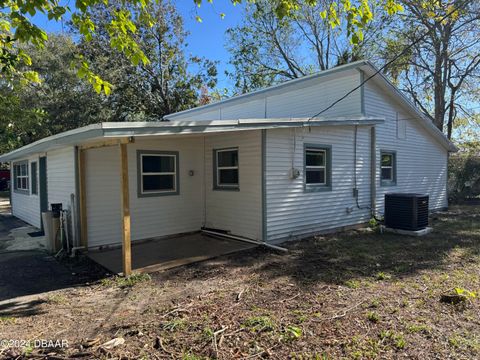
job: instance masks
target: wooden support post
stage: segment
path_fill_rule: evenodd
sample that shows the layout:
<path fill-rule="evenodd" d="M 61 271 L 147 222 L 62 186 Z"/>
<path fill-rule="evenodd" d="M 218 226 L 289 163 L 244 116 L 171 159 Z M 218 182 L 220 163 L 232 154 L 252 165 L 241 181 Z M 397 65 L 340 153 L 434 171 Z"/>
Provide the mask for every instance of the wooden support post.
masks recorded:
<path fill-rule="evenodd" d="M 123 276 L 130 276 L 132 271 L 131 262 L 131 224 L 130 215 L 128 169 L 128 157 L 126 143 L 119 144 L 120 151 L 121 173 L 121 192 L 122 214 L 122 247 L 123 269 Z"/>
<path fill-rule="evenodd" d="M 86 248 L 88 247 L 87 222 L 86 196 L 86 186 L 85 181 L 86 177 L 85 160 L 85 152 L 79 148 L 78 153 L 78 169 L 79 191 L 79 200 L 78 198 L 80 209 L 80 244 Z"/>

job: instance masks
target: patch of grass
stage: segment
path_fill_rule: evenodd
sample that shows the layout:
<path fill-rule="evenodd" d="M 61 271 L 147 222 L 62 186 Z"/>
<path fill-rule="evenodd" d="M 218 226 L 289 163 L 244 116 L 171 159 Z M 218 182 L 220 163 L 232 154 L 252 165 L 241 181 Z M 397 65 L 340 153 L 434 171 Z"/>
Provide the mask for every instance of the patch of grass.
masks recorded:
<path fill-rule="evenodd" d="M 294 310 L 292 313 L 296 316 L 298 323 L 302 323 L 309 319 L 307 314 L 306 314 L 301 310 Z"/>
<path fill-rule="evenodd" d="M 181 318 L 183 319 L 175 319 L 162 324 L 162 329 L 168 331 L 173 332 L 182 330 L 186 327 L 187 323 L 186 319 Z"/>
<path fill-rule="evenodd" d="M 375 279 L 379 281 L 386 280 L 392 279 L 390 278 L 393 277 L 389 274 L 382 272 L 378 272 L 376 275 Z"/>
<path fill-rule="evenodd" d="M 7 316 L 0 316 L 0 324 L 14 324 L 16 322 L 16 318 Z"/>
<path fill-rule="evenodd" d="M 374 323 L 378 323 L 380 319 L 380 317 L 376 312 L 370 311 L 367 314 L 367 318 L 370 322 Z"/>
<path fill-rule="evenodd" d="M 102 286 L 112 287 L 116 286 L 122 288 L 132 287 L 139 283 L 151 281 L 151 277 L 149 274 L 142 273 L 138 274 L 133 274 L 127 277 L 117 276 L 110 278 L 102 279 L 101 282 Z"/>
<path fill-rule="evenodd" d="M 390 343 L 392 345 L 396 348 L 400 350 L 405 348 L 406 344 L 406 341 L 403 334 L 401 333 L 395 333 L 394 331 L 390 330 L 385 330 L 380 332 L 380 339 L 384 342 Z"/>
<path fill-rule="evenodd" d="M 431 330 L 432 329 L 428 326 L 424 324 L 408 324 L 406 328 L 409 333 L 421 333 L 426 335 L 430 334 Z"/>
<path fill-rule="evenodd" d="M 377 308 L 381 305 L 381 301 L 378 299 L 373 299 L 369 305 L 369 308 Z"/>
<path fill-rule="evenodd" d="M 463 334 L 457 333 L 448 338 L 448 342 L 451 347 L 461 350 L 468 350 L 472 351 L 476 353 L 480 353 L 480 338 L 477 334 L 461 333 Z"/>
<path fill-rule="evenodd" d="M 347 347 L 349 353 L 349 357 L 355 359 L 371 359 L 378 358 L 379 353 L 380 349 L 377 339 L 369 338 L 361 338 L 358 336 L 353 336 L 350 342 Z"/>
<path fill-rule="evenodd" d="M 300 338 L 302 336 L 303 332 L 301 328 L 291 325 L 287 325 L 289 326 L 286 326 L 283 332 L 283 338 L 288 341 L 296 340 Z"/>
<path fill-rule="evenodd" d="M 270 317 L 266 316 L 255 316 L 249 318 L 243 322 L 243 326 L 244 326 L 254 332 L 272 331 L 275 329 L 275 325 L 273 321 Z"/>
<path fill-rule="evenodd" d="M 352 289 L 356 289 L 360 288 L 361 282 L 357 280 L 352 279 L 344 282 L 344 285 Z"/>
<path fill-rule="evenodd" d="M 203 340 L 207 341 L 211 341 L 214 337 L 214 331 L 209 327 L 205 327 L 202 332 L 202 336 Z"/>
<path fill-rule="evenodd" d="M 205 357 L 193 354 L 195 353 L 188 352 L 183 354 L 182 356 L 182 360 L 206 360 L 210 358 L 206 357 Z"/>

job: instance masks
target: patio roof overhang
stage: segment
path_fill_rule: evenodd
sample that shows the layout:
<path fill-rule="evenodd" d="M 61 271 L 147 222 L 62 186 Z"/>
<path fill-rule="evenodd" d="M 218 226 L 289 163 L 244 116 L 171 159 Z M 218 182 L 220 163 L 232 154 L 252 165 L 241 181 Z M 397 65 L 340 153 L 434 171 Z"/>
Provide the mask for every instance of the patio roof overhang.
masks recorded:
<path fill-rule="evenodd" d="M 106 122 L 87 126 L 50 136 L 0 156 L 0 162 L 6 162 L 26 157 L 36 153 L 42 153 L 66 146 L 79 146 L 91 144 L 99 141 L 134 137 L 180 135 L 215 133 L 264 129 L 303 127 L 338 126 L 373 126 L 384 122 L 385 118 L 359 116 L 359 117 L 324 118 L 279 118 L 257 119 L 218 120 L 206 121 L 169 121 L 147 122 Z"/>

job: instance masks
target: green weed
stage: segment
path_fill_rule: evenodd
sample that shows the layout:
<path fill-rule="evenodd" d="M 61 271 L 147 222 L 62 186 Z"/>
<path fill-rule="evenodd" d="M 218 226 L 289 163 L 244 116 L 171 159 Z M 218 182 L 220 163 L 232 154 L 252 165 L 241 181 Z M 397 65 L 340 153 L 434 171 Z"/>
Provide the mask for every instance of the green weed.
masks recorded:
<path fill-rule="evenodd" d="M 269 331 L 273 331 L 275 329 L 275 325 L 273 321 L 270 317 L 266 316 L 257 316 L 249 318 L 242 324 L 246 327 L 255 332 Z"/>
<path fill-rule="evenodd" d="M 378 323 L 380 319 L 380 316 L 376 313 L 372 311 L 369 311 L 367 314 L 367 318 L 370 322 L 374 323 Z"/>

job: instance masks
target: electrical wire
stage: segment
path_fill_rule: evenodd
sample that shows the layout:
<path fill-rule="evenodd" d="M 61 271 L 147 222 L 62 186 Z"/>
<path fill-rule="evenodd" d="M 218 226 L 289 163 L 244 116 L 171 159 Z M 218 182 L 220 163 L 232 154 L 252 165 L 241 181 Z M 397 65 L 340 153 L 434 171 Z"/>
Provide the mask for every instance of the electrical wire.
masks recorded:
<path fill-rule="evenodd" d="M 309 122 L 327 111 L 359 89 L 374 77 L 384 70 L 396 61 L 414 46 L 424 39 L 428 35 L 436 28 L 433 27 L 423 34 L 423 35 L 416 39 L 408 45 L 398 54 L 379 68 L 371 75 L 364 79 L 360 84 L 355 87 L 333 102 L 328 106 L 319 112 L 309 118 L 307 122 Z M 438 22 L 442 22 L 459 10 L 470 1 L 466 0 L 454 8 L 441 18 Z"/>

